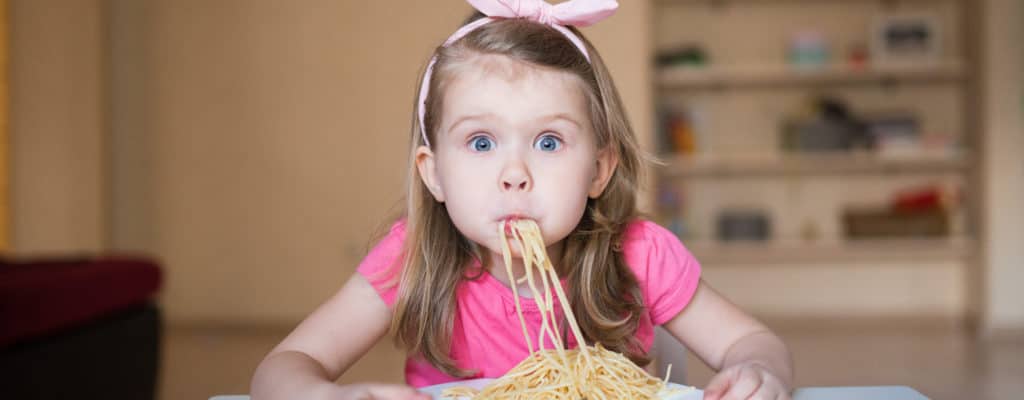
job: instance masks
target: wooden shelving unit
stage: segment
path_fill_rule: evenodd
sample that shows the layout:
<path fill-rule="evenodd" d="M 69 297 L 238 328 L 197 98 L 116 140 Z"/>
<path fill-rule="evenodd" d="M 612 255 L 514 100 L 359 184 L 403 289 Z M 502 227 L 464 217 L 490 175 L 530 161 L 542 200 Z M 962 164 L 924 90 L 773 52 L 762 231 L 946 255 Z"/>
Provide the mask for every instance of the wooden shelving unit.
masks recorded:
<path fill-rule="evenodd" d="M 687 4 L 702 4 L 716 6 L 720 6 L 747 3 L 773 3 L 809 1 L 810 0 L 655 0 L 652 2 L 656 5 Z M 955 2 L 964 0 L 815 0 L 823 2 L 848 2 L 852 3 L 859 2 L 867 2 L 878 3 L 888 5 L 900 3 L 933 3 L 950 1 Z"/>
<path fill-rule="evenodd" d="M 823 154 L 768 156 L 744 156 L 722 157 L 702 156 L 694 157 L 676 156 L 667 160 L 667 164 L 662 170 L 662 176 L 668 179 L 679 178 L 695 178 L 799 176 L 847 175 L 855 174 L 868 175 L 964 173 L 970 165 L 970 159 L 964 155 L 883 156 L 869 153 L 840 153 L 838 154 Z"/>
<path fill-rule="evenodd" d="M 664 68 L 659 71 L 657 80 L 660 87 L 666 89 L 707 89 L 764 86 L 819 85 L 869 84 L 895 84 L 961 80 L 964 76 L 963 66 L 954 60 L 930 65 L 891 65 L 856 67 L 842 65 L 817 68 L 796 68 L 784 65 L 731 66 L 706 68 L 685 66 Z"/>
<path fill-rule="evenodd" d="M 690 156 L 663 154 L 657 177 L 661 185 L 733 185 L 726 198 L 703 199 L 702 212 L 708 213 L 718 202 L 752 204 L 760 200 L 778 202 L 765 208 L 816 206 L 816 199 L 784 203 L 793 196 L 813 196 L 815 183 L 856 181 L 858 185 L 877 179 L 877 194 L 905 183 L 946 179 L 965 184 L 969 194 L 976 175 L 975 128 L 972 124 L 970 88 L 971 70 L 966 54 L 965 2 L 950 0 L 654 0 L 655 51 L 696 43 L 709 52 L 711 61 L 701 66 L 660 66 L 652 78 L 658 104 L 673 106 L 700 102 L 705 118 L 713 120 L 699 138 L 731 138 L 708 154 L 699 148 Z M 890 261 L 969 263 L 977 252 L 970 198 L 966 199 L 961 216 L 967 220 L 950 237 L 910 239 L 845 240 L 830 221 L 824 236 L 808 242 L 797 237 L 801 223 L 780 218 L 771 225 L 788 224 L 789 237 L 776 235 L 764 242 L 716 242 L 711 214 L 688 218 L 688 223 L 701 223 L 696 234 L 682 239 L 704 264 L 798 263 L 811 265 L 824 263 L 851 264 Z M 783 118 L 770 116 L 800 108 L 798 93 L 848 96 L 855 109 L 910 109 L 923 120 L 921 131 L 952 133 L 958 143 L 954 148 L 897 155 L 862 151 L 854 153 L 789 153 L 772 146 L 780 141 L 763 136 L 779 130 Z M 843 60 L 849 41 L 869 39 L 873 18 L 884 13 L 909 12 L 936 12 L 944 40 L 942 57 L 918 63 L 866 62 L 857 67 Z M 795 67 L 785 63 L 785 41 L 789 35 L 809 27 L 821 31 L 834 45 L 833 62 L 820 67 Z M 774 186 L 776 192 L 763 198 L 756 192 L 738 196 L 736 188 L 746 185 L 759 190 Z M 820 206 L 818 218 L 841 218 L 833 213 L 841 206 Z M 814 211 L 788 210 L 777 214 L 807 218 Z M 703 193 L 687 193 L 684 197 L 691 203 Z M 747 140 L 761 144 L 736 151 Z M 836 201 L 836 196 L 822 196 L 823 201 Z M 798 194 L 783 194 L 793 186 Z"/>
<path fill-rule="evenodd" d="M 773 242 L 721 242 L 709 240 L 688 242 L 687 247 L 702 263 L 712 265 L 776 264 L 797 265 L 813 265 L 817 263 L 849 263 L 860 264 L 878 262 L 908 261 L 916 263 L 931 261 L 945 261 L 950 260 L 963 261 L 973 255 L 974 245 L 970 239 L 962 237 L 949 238 L 917 239 L 859 240 L 824 242 L 781 241 Z"/>

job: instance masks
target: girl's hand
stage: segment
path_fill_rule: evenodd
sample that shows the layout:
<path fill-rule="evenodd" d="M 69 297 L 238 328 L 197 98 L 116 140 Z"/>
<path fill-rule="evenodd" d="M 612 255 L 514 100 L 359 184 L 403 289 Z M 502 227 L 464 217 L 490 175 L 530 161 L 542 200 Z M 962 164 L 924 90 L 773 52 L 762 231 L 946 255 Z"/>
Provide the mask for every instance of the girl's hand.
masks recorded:
<path fill-rule="evenodd" d="M 431 400 L 431 396 L 425 393 L 421 393 L 411 387 L 406 385 L 390 384 L 378 384 L 369 383 L 365 384 L 354 384 L 342 386 L 335 386 L 338 390 L 329 397 L 330 399 L 365 400 Z"/>
<path fill-rule="evenodd" d="M 704 400 L 787 400 L 791 399 L 790 389 L 777 377 L 769 370 L 757 362 L 746 362 L 731 366 L 721 371 L 710 381 L 704 391 Z"/>

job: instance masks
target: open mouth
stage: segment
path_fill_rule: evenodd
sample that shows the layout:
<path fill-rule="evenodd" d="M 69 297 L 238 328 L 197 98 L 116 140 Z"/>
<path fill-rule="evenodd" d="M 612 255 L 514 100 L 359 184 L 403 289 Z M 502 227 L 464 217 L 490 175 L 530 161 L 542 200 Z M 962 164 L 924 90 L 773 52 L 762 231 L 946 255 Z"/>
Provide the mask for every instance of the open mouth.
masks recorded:
<path fill-rule="evenodd" d="M 498 222 L 504 225 L 505 233 L 510 234 L 513 223 L 521 218 L 521 216 L 517 214 L 507 215 L 499 218 Z"/>
<path fill-rule="evenodd" d="M 502 223 L 504 226 L 504 230 L 507 235 L 512 235 L 512 227 L 515 222 L 521 220 L 532 220 L 532 218 L 518 214 L 511 214 L 503 217 L 499 219 L 499 223 Z"/>
<path fill-rule="evenodd" d="M 519 220 L 519 218 L 509 218 L 503 220 L 505 234 L 510 238 L 514 237 L 513 236 L 513 227 L 515 223 L 515 222 Z"/>

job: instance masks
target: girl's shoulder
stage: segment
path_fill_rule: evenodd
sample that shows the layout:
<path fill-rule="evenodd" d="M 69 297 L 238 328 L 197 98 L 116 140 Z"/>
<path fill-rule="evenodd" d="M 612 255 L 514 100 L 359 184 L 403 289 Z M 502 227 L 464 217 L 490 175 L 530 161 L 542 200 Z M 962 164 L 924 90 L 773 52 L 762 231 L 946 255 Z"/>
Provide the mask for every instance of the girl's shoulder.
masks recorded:
<path fill-rule="evenodd" d="M 404 238 L 406 232 L 407 222 L 406 218 L 401 218 L 393 222 L 391 225 L 386 236 L 398 235 Z"/>
<path fill-rule="evenodd" d="M 382 235 L 356 268 L 356 272 L 362 275 L 378 292 L 387 305 L 392 306 L 397 296 L 397 286 L 402 260 L 403 247 L 406 235 L 406 220 L 403 218 L 393 223 L 388 232 Z"/>
<path fill-rule="evenodd" d="M 370 238 L 370 256 L 378 248 L 383 247 L 392 251 L 396 245 L 400 245 L 404 242 L 407 235 L 407 222 L 405 218 L 400 218 L 395 221 L 384 231 L 384 224 L 377 228 Z"/>
<path fill-rule="evenodd" d="M 624 260 L 636 277 L 651 316 L 651 321 L 656 325 L 663 324 L 679 312 L 692 298 L 700 281 L 701 267 L 698 261 L 671 231 L 651 221 L 639 219 L 631 222 L 626 226 L 622 241 L 622 252 Z"/>
<path fill-rule="evenodd" d="M 621 249 L 626 261 L 636 273 L 646 275 L 653 266 L 657 270 L 665 266 L 694 267 L 699 269 L 699 265 L 694 257 L 674 233 L 652 221 L 641 219 L 637 219 L 626 225 L 621 242 Z"/>
<path fill-rule="evenodd" d="M 404 243 L 407 234 L 406 229 L 407 225 L 406 220 L 403 218 L 394 222 L 390 227 L 386 233 L 376 235 L 373 246 L 367 256 L 367 258 L 384 258 L 391 260 L 401 249 Z"/>
<path fill-rule="evenodd" d="M 631 251 L 642 250 L 651 247 L 676 246 L 683 246 L 681 242 L 675 234 L 658 224 L 652 221 L 638 218 L 631 221 L 625 226 L 622 238 L 622 243 L 623 251 Z"/>

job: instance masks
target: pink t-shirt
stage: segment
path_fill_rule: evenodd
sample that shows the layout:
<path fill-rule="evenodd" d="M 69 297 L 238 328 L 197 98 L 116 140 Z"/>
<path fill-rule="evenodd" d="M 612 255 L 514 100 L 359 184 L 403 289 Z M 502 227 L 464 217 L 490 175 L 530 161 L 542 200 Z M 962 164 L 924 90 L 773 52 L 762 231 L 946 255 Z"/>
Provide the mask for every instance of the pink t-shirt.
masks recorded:
<path fill-rule="evenodd" d="M 463 280 L 456 288 L 456 309 L 450 354 L 460 369 L 476 371 L 476 375 L 466 379 L 499 377 L 527 357 L 529 352 L 524 340 L 511 289 L 485 271 L 479 278 Z M 641 318 L 636 336 L 645 351 L 649 351 L 654 337 L 654 327 L 665 323 L 678 314 L 690 301 L 698 285 L 701 269 L 699 263 L 672 233 L 650 221 L 637 220 L 627 226 L 623 241 L 623 255 L 638 281 L 647 311 Z M 398 259 L 406 233 L 404 220 L 393 225 L 390 231 L 370 252 L 357 269 L 374 287 L 388 306 L 393 307 L 397 294 L 395 274 L 399 273 L 402 264 Z M 406 382 L 416 388 L 453 381 L 459 379 L 441 372 L 419 357 L 411 357 L 405 363 Z M 535 348 L 540 326 L 540 315 L 536 304 L 532 299 L 519 297 L 531 339 Z M 576 344 L 570 333 L 567 345 L 572 349 Z"/>

